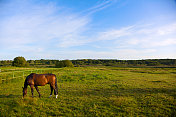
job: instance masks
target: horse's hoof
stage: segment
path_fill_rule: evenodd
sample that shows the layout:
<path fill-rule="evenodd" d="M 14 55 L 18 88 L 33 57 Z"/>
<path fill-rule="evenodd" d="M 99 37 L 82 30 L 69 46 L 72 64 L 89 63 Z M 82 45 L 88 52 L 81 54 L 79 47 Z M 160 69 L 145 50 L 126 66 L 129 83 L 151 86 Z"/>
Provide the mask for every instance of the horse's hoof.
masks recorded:
<path fill-rule="evenodd" d="M 58 96 L 59 95 L 56 95 L 56 99 Z"/>

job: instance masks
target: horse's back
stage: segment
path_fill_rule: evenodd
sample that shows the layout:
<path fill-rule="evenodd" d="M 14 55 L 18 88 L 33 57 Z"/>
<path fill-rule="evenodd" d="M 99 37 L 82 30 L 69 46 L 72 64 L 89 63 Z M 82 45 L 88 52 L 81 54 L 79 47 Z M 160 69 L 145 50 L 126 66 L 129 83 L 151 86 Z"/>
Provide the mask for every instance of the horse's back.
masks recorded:
<path fill-rule="evenodd" d="M 50 84 L 55 82 L 55 75 L 53 74 L 36 74 L 34 80 L 34 84 L 38 86 L 43 86 L 47 84 Z"/>

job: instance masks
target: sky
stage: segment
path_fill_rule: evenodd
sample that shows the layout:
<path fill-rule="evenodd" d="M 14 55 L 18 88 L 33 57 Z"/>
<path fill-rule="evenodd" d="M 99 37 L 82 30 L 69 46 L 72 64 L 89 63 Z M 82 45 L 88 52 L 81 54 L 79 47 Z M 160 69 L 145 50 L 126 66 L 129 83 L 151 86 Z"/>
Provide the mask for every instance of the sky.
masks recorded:
<path fill-rule="evenodd" d="M 0 0 L 0 60 L 12 60 L 18 56 L 23 56 L 28 60 L 35 59 L 55 59 L 59 60 L 68 59 L 112 59 L 129 60 L 152 59 L 176 59 L 176 0 Z"/>

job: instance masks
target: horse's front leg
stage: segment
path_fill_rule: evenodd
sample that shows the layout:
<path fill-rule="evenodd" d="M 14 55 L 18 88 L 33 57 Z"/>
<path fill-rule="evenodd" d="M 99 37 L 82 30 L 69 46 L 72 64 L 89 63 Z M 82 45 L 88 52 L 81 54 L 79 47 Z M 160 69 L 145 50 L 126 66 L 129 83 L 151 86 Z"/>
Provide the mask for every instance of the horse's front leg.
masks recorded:
<path fill-rule="evenodd" d="M 30 85 L 31 89 L 32 96 L 33 98 L 33 93 L 34 89 L 33 91 L 34 85 Z"/>
<path fill-rule="evenodd" d="M 37 86 L 35 86 L 36 89 L 39 95 L 40 98 L 41 96 L 41 95 Z"/>

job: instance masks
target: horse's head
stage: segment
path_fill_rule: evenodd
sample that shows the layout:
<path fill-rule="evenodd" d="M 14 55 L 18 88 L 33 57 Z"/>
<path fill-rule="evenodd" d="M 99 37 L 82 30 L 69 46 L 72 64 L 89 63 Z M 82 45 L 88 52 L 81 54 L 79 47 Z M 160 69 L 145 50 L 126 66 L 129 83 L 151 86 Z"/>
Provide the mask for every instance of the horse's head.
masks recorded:
<path fill-rule="evenodd" d="M 23 88 L 22 86 L 23 92 L 23 97 L 27 95 L 27 88 Z"/>

